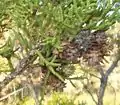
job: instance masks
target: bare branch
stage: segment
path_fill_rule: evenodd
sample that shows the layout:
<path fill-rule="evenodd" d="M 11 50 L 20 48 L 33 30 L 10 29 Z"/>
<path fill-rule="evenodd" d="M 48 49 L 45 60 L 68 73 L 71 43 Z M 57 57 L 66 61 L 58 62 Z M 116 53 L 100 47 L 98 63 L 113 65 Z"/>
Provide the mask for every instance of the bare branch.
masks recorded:
<path fill-rule="evenodd" d="M 92 99 L 96 105 L 97 105 L 97 101 L 95 99 L 93 95 L 89 89 L 86 89 L 86 90 L 90 95 L 92 98 Z"/>
<path fill-rule="evenodd" d="M 100 79 L 100 77 L 94 74 L 90 73 L 89 72 L 90 76 L 96 77 L 94 78 Z"/>
<path fill-rule="evenodd" d="M 108 69 L 105 73 L 100 73 L 101 75 L 101 79 L 100 83 L 101 81 L 100 86 L 98 97 L 98 101 L 97 105 L 103 105 L 103 99 L 105 91 L 107 84 L 109 76 L 113 71 L 114 69 L 117 65 L 119 60 L 120 60 L 120 57 L 119 52 L 120 52 L 118 49 L 118 53 L 115 60 Z"/>
<path fill-rule="evenodd" d="M 120 56 L 116 58 L 116 59 L 109 68 L 106 72 L 105 75 L 108 76 L 109 76 L 114 69 L 117 65 L 119 60 L 120 60 Z"/>
<path fill-rule="evenodd" d="M 28 68 L 29 64 L 33 63 L 33 62 L 37 57 L 37 55 L 35 53 L 35 48 L 29 52 L 27 56 L 20 60 L 18 64 L 15 69 L 15 71 L 11 72 L 4 80 L 0 82 L 0 93 L 4 87 L 8 84 L 10 83 L 8 82 L 11 82 L 15 77 L 16 79 L 16 76 L 20 74 L 25 70 Z"/>
<path fill-rule="evenodd" d="M 19 92 L 20 92 L 25 88 L 27 87 L 22 87 L 24 88 L 21 88 L 13 92 L 8 94 L 5 96 L 1 98 L 0 97 L 0 101 L 2 101 L 7 98 Z"/>
<path fill-rule="evenodd" d="M 0 81 L 0 91 L 10 82 L 15 78 L 16 78 L 16 76 L 20 74 L 25 70 L 28 68 L 29 64 L 33 62 L 36 58 L 36 56 L 29 56 L 21 60 L 17 66 L 15 71 L 10 73 L 1 83 Z"/>

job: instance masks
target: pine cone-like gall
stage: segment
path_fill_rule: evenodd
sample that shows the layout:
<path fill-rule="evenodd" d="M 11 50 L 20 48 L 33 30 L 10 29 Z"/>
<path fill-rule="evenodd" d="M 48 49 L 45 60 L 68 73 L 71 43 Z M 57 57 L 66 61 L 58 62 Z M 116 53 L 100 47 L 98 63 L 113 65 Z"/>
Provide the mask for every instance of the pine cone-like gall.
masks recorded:
<path fill-rule="evenodd" d="M 92 32 L 89 30 L 83 30 L 77 35 L 76 36 L 71 42 L 68 43 L 70 44 L 65 45 L 64 48 L 62 55 L 63 58 L 70 61 L 74 63 L 75 61 L 75 63 L 79 62 L 79 58 L 81 58 L 81 57 L 91 66 L 95 66 L 100 64 L 104 58 L 104 56 L 108 55 L 109 48 L 109 44 L 107 40 L 107 37 L 104 31 L 98 31 Z"/>

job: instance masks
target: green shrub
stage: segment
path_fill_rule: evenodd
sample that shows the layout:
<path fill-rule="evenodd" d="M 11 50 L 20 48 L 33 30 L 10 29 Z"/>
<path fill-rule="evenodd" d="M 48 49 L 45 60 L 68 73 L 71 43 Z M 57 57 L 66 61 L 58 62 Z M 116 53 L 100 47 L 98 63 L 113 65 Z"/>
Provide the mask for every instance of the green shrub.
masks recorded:
<path fill-rule="evenodd" d="M 8 62 L 6 58 L 2 58 L 0 55 L 0 72 L 5 72 L 10 71 L 10 66 L 9 68 Z"/>
<path fill-rule="evenodd" d="M 47 101 L 47 105 L 87 105 L 86 102 L 83 101 L 79 102 L 75 102 L 75 99 L 73 97 L 69 97 L 67 94 L 63 93 L 55 93 L 57 92 L 53 93 L 50 99 L 50 100 Z"/>
<path fill-rule="evenodd" d="M 71 100 L 66 94 L 60 93 L 53 93 L 50 100 L 48 100 L 47 105 L 75 105 L 74 102 L 74 101 L 71 97 Z"/>

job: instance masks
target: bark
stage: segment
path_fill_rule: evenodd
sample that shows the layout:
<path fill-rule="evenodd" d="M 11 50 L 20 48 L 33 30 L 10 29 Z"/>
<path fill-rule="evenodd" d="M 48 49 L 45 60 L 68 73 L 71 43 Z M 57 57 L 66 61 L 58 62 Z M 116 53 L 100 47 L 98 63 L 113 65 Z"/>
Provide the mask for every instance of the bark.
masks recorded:
<path fill-rule="evenodd" d="M 103 105 L 103 99 L 105 91 L 107 85 L 108 77 L 104 76 L 102 76 L 101 81 L 99 92 L 98 95 L 99 93 L 98 97 L 98 101 L 97 105 Z"/>

